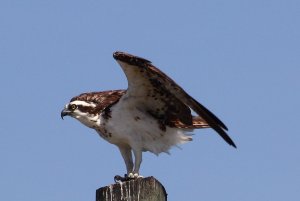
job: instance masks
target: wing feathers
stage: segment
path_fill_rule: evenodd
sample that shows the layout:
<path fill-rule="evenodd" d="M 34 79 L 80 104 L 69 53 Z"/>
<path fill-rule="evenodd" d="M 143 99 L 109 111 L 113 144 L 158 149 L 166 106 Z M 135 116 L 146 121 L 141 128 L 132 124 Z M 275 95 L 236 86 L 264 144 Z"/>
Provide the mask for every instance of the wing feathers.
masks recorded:
<path fill-rule="evenodd" d="M 160 113 L 154 114 L 150 113 L 157 118 L 164 116 L 163 122 L 165 121 L 174 126 L 180 128 L 202 128 L 211 127 L 229 144 L 234 147 L 237 147 L 232 140 L 227 134 L 225 130 L 228 130 L 224 123 L 205 107 L 190 96 L 178 85 L 169 77 L 157 68 L 151 64 L 151 61 L 122 52 L 116 52 L 112 55 L 119 63 L 126 75 L 128 80 L 128 89 L 125 95 L 135 97 L 135 101 L 137 101 L 140 97 L 145 107 L 149 106 L 158 109 L 157 105 L 161 105 L 165 109 L 160 111 Z M 192 118 L 190 108 L 195 111 L 199 115 L 198 119 Z"/>
<path fill-rule="evenodd" d="M 206 121 L 209 126 L 213 129 L 230 145 L 236 148 L 236 146 L 232 139 L 230 138 L 224 130 L 228 130 L 224 123 L 211 112 L 201 104 L 194 99 L 189 95 L 179 86 L 178 86 L 175 82 L 170 85 L 165 84 L 165 85 L 176 97 L 187 105 L 193 110 Z"/>
<path fill-rule="evenodd" d="M 190 97 L 191 99 L 187 102 L 189 102 L 189 106 L 207 122 L 209 126 L 215 130 L 228 144 L 236 148 L 236 146 L 234 142 L 233 141 L 223 129 L 228 130 L 226 126 L 214 115 L 207 109 L 198 102 L 192 98 Z"/>

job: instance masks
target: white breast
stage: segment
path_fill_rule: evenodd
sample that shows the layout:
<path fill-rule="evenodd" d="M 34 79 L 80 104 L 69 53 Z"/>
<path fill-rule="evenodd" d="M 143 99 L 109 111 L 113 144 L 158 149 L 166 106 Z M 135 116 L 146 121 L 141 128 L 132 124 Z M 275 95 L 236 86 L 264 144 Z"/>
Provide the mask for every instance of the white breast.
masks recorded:
<path fill-rule="evenodd" d="M 111 107 L 111 112 L 110 114 L 111 118 L 107 119 L 101 117 L 100 121 L 103 128 L 101 133 L 106 132 L 104 138 L 111 143 L 118 145 L 119 144 L 126 144 L 130 146 L 135 149 L 138 149 L 144 151 L 149 151 L 158 154 L 164 152 L 168 153 L 168 151 L 171 147 L 175 145 L 184 143 L 192 140 L 191 135 L 187 133 L 187 130 L 175 128 L 166 127 L 166 132 L 160 129 L 158 121 L 146 112 L 139 108 L 137 108 L 133 105 L 128 105 L 125 101 L 121 99 L 118 103 Z"/>

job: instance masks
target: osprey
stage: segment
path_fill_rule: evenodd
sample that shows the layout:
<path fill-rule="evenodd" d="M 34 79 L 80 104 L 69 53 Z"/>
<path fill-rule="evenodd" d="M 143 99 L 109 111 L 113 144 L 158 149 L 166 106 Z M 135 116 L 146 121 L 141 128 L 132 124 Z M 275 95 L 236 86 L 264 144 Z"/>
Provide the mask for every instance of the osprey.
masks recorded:
<path fill-rule="evenodd" d="M 142 160 L 142 152 L 148 151 L 157 155 L 163 152 L 167 153 L 171 147 L 193 140 L 190 132 L 194 129 L 207 128 L 209 127 L 213 129 L 231 146 L 236 147 L 233 141 L 226 133 L 227 127 L 211 112 L 187 93 L 169 77 L 157 68 L 149 61 L 143 58 L 132 55 L 122 52 L 115 52 L 113 56 L 119 64 L 127 77 L 128 83 L 128 90 L 114 90 L 99 92 L 94 92 L 84 93 L 74 97 L 70 101 L 61 112 L 61 117 L 68 115 L 78 120 L 86 126 L 95 130 L 102 138 L 118 147 L 126 165 L 127 173 L 124 178 L 135 178 L 139 177 L 139 171 Z M 190 110 L 192 110 L 199 116 L 193 116 Z M 134 163 L 132 155 L 134 155 Z"/>

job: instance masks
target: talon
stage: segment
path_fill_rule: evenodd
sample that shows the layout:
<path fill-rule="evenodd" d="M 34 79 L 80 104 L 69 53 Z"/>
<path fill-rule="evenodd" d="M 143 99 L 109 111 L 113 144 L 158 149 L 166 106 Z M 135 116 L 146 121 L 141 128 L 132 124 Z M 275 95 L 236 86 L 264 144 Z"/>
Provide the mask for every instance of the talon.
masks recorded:
<path fill-rule="evenodd" d="M 121 175 L 116 175 L 115 177 L 114 175 L 114 179 L 115 183 L 119 183 L 124 181 L 125 178 L 120 176 Z"/>
<path fill-rule="evenodd" d="M 119 175 L 114 176 L 114 179 L 115 183 L 120 183 L 136 179 L 141 178 L 143 178 L 143 176 L 142 176 L 137 173 L 130 173 L 127 175 L 128 174 L 124 174 L 124 177 L 123 177 Z"/>
<path fill-rule="evenodd" d="M 139 173 L 129 173 L 128 176 L 128 178 L 132 179 L 143 178 L 143 176 L 138 174 Z"/>
<path fill-rule="evenodd" d="M 128 178 L 134 178 L 134 174 L 133 173 L 129 173 L 128 176 Z"/>

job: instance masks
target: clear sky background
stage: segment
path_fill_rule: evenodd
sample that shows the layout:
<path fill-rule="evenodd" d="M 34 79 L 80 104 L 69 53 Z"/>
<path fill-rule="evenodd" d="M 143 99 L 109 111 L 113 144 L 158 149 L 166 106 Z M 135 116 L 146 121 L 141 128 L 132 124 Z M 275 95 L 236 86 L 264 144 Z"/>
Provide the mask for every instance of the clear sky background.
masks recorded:
<path fill-rule="evenodd" d="M 0 106 L 0 201 L 90 201 L 95 199 L 95 189 L 113 183 L 113 175 L 125 173 L 125 166 L 117 148 L 103 140 L 92 130 L 85 127 L 72 118 L 60 119 L 60 111 L 72 97 L 83 92 L 127 88 L 127 82 L 121 69 L 112 57 L 112 53 L 117 50 L 125 51 L 148 59 L 170 76 L 189 93 L 216 114 L 229 128 L 229 132 L 239 149 L 228 146 L 216 133 L 209 129 L 196 131 L 192 142 L 182 146 L 182 150 L 173 147 L 170 156 L 162 153 L 159 157 L 145 152 L 141 170 L 143 176 L 154 176 L 166 187 L 170 201 L 194 200 L 213 201 L 298 201 L 300 197 L 300 133 L 299 129 L 300 111 L 300 0 L 231 0 L 152 1 L 50 0 L 0 0 L 0 85 L 1 89 Z"/>

